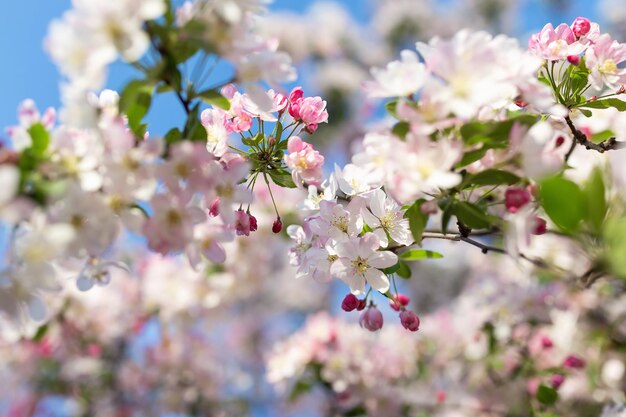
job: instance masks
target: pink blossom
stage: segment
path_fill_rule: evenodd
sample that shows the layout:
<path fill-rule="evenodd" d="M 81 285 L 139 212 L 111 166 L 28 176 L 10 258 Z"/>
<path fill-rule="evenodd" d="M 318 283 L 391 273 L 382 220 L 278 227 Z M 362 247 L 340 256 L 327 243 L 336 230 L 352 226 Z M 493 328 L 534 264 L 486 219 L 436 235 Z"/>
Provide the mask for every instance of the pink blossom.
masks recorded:
<path fill-rule="evenodd" d="M 614 40 L 607 34 L 603 34 L 598 38 L 594 44 L 590 46 L 586 54 L 586 65 L 590 72 L 589 78 L 593 87 L 599 90 L 605 87 L 612 89 L 617 89 L 620 84 L 626 82 L 626 69 L 618 67 L 619 65 L 626 60 L 626 45 L 620 43 Z"/>
<path fill-rule="evenodd" d="M 591 28 L 591 23 L 589 19 L 582 17 L 577 17 L 574 21 L 571 26 L 572 31 L 577 38 L 581 37 L 588 34 Z"/>
<path fill-rule="evenodd" d="M 586 364 L 585 360 L 577 356 L 573 355 L 568 355 L 570 356 L 567 356 L 563 363 L 564 368 L 576 369 L 580 369 L 584 368 Z"/>
<path fill-rule="evenodd" d="M 576 41 L 576 36 L 570 27 L 565 24 L 561 24 L 556 29 L 548 22 L 540 32 L 531 36 L 528 45 L 530 51 L 534 54 L 542 58 L 549 60 L 558 60 L 565 59 L 571 55 L 578 55 L 584 51 L 585 47 L 584 45 Z"/>
<path fill-rule="evenodd" d="M 311 144 L 303 141 L 298 136 L 294 136 L 289 139 L 288 143 L 287 154 L 284 156 L 286 165 L 292 170 L 293 181 L 300 186 L 304 182 L 312 185 L 316 185 L 320 184 L 323 176 L 322 167 L 324 163 L 324 157 L 318 151 L 314 150 Z"/>
<path fill-rule="evenodd" d="M 382 328 L 383 324 L 383 317 L 381 312 L 375 306 L 371 306 L 364 311 L 361 315 L 359 320 L 359 324 L 364 328 L 370 331 L 376 331 Z"/>
<path fill-rule="evenodd" d="M 558 389 L 562 385 L 565 380 L 565 376 L 564 376 L 560 374 L 556 374 L 551 376 L 550 381 L 551 386 L 555 389 Z"/>
<path fill-rule="evenodd" d="M 546 233 L 547 229 L 547 221 L 537 216 L 535 216 L 533 220 L 533 227 L 531 231 L 532 234 L 537 235 L 542 235 Z"/>
<path fill-rule="evenodd" d="M 306 125 L 324 123 L 328 121 L 328 114 L 326 110 L 327 102 L 321 99 L 321 97 L 306 97 L 298 100 L 294 103 L 292 103 L 289 110 L 294 119 L 304 122 Z"/>

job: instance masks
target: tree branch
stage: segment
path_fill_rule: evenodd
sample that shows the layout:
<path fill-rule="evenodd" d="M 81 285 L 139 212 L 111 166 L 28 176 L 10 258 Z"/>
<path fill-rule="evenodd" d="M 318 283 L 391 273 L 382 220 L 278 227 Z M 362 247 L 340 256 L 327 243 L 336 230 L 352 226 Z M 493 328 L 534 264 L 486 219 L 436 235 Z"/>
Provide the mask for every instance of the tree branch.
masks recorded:
<path fill-rule="evenodd" d="M 565 120 L 574 137 L 572 144 L 565 157 L 566 162 L 568 160 L 577 144 L 584 146 L 588 150 L 594 150 L 601 153 L 611 150 L 616 150 L 626 148 L 626 142 L 622 141 L 617 141 L 615 137 L 612 137 L 599 143 L 595 143 L 588 140 L 587 136 L 575 126 L 568 114 L 566 117 L 565 115 Z"/>

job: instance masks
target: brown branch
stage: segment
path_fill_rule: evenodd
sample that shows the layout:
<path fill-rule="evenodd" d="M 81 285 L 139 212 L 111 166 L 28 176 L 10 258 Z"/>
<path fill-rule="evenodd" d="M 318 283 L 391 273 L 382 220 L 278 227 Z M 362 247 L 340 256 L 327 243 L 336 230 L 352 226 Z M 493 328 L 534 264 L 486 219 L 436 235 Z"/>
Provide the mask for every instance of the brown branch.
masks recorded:
<path fill-rule="evenodd" d="M 604 141 L 597 143 L 590 141 L 584 133 L 578 129 L 576 127 L 569 116 L 565 116 L 565 120 L 574 137 L 572 144 L 565 157 L 565 161 L 567 161 L 573 152 L 573 151 L 577 143 L 583 146 L 588 150 L 594 150 L 600 153 L 603 153 L 610 150 L 617 150 L 626 148 L 626 142 L 622 141 L 618 141 L 614 136 Z"/>

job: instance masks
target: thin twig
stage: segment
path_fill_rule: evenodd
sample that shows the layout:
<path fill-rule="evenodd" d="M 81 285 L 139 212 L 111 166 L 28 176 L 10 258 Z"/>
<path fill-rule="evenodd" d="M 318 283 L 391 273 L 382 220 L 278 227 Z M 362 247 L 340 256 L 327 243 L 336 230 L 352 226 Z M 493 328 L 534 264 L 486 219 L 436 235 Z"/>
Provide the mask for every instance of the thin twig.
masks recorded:
<path fill-rule="evenodd" d="M 588 140 L 587 136 L 575 126 L 571 119 L 569 116 L 565 116 L 565 120 L 574 137 L 574 140 L 564 159 L 567 161 L 571 155 L 577 143 L 589 150 L 594 150 L 601 153 L 611 150 L 616 150 L 626 148 L 626 142 L 622 141 L 618 141 L 614 136 L 604 141 L 597 143 Z"/>

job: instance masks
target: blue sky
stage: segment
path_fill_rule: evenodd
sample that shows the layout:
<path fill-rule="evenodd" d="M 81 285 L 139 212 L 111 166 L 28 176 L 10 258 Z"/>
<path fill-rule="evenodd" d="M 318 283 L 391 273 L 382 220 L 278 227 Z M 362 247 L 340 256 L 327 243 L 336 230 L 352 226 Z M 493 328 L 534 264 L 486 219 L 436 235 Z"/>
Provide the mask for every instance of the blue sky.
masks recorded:
<path fill-rule="evenodd" d="M 33 98 L 41 108 L 49 106 L 59 107 L 58 82 L 60 78 L 56 70 L 43 49 L 43 42 L 49 23 L 53 18 L 61 16 L 71 5 L 71 0 L 22 0 L 4 2 L 3 9 L 5 18 L 0 28 L 0 56 L 4 57 L 0 69 L 0 136 L 4 135 L 3 128 L 16 122 L 16 108 L 19 102 L 25 98 Z M 557 16 L 550 7 L 536 6 L 542 2 L 535 0 L 529 2 L 522 15 L 528 31 L 534 30 L 547 21 L 564 20 L 568 22 L 578 15 L 597 17 L 595 9 L 597 1 L 577 0 L 568 1 L 570 9 L 563 15 Z M 367 0 L 342 0 L 338 1 L 349 9 L 357 19 L 364 20 L 368 14 Z M 270 8 L 275 10 L 284 9 L 303 11 L 309 7 L 311 0 L 275 0 Z M 170 117 L 176 117 L 179 110 L 164 111 L 169 108 L 174 109 L 175 103 L 166 101 L 160 109 L 156 124 L 164 126 L 175 123 Z M 129 77 L 130 73 L 120 64 L 113 68 L 109 84 L 113 88 L 120 88 Z M 169 115 L 163 118 L 163 114 Z"/>

